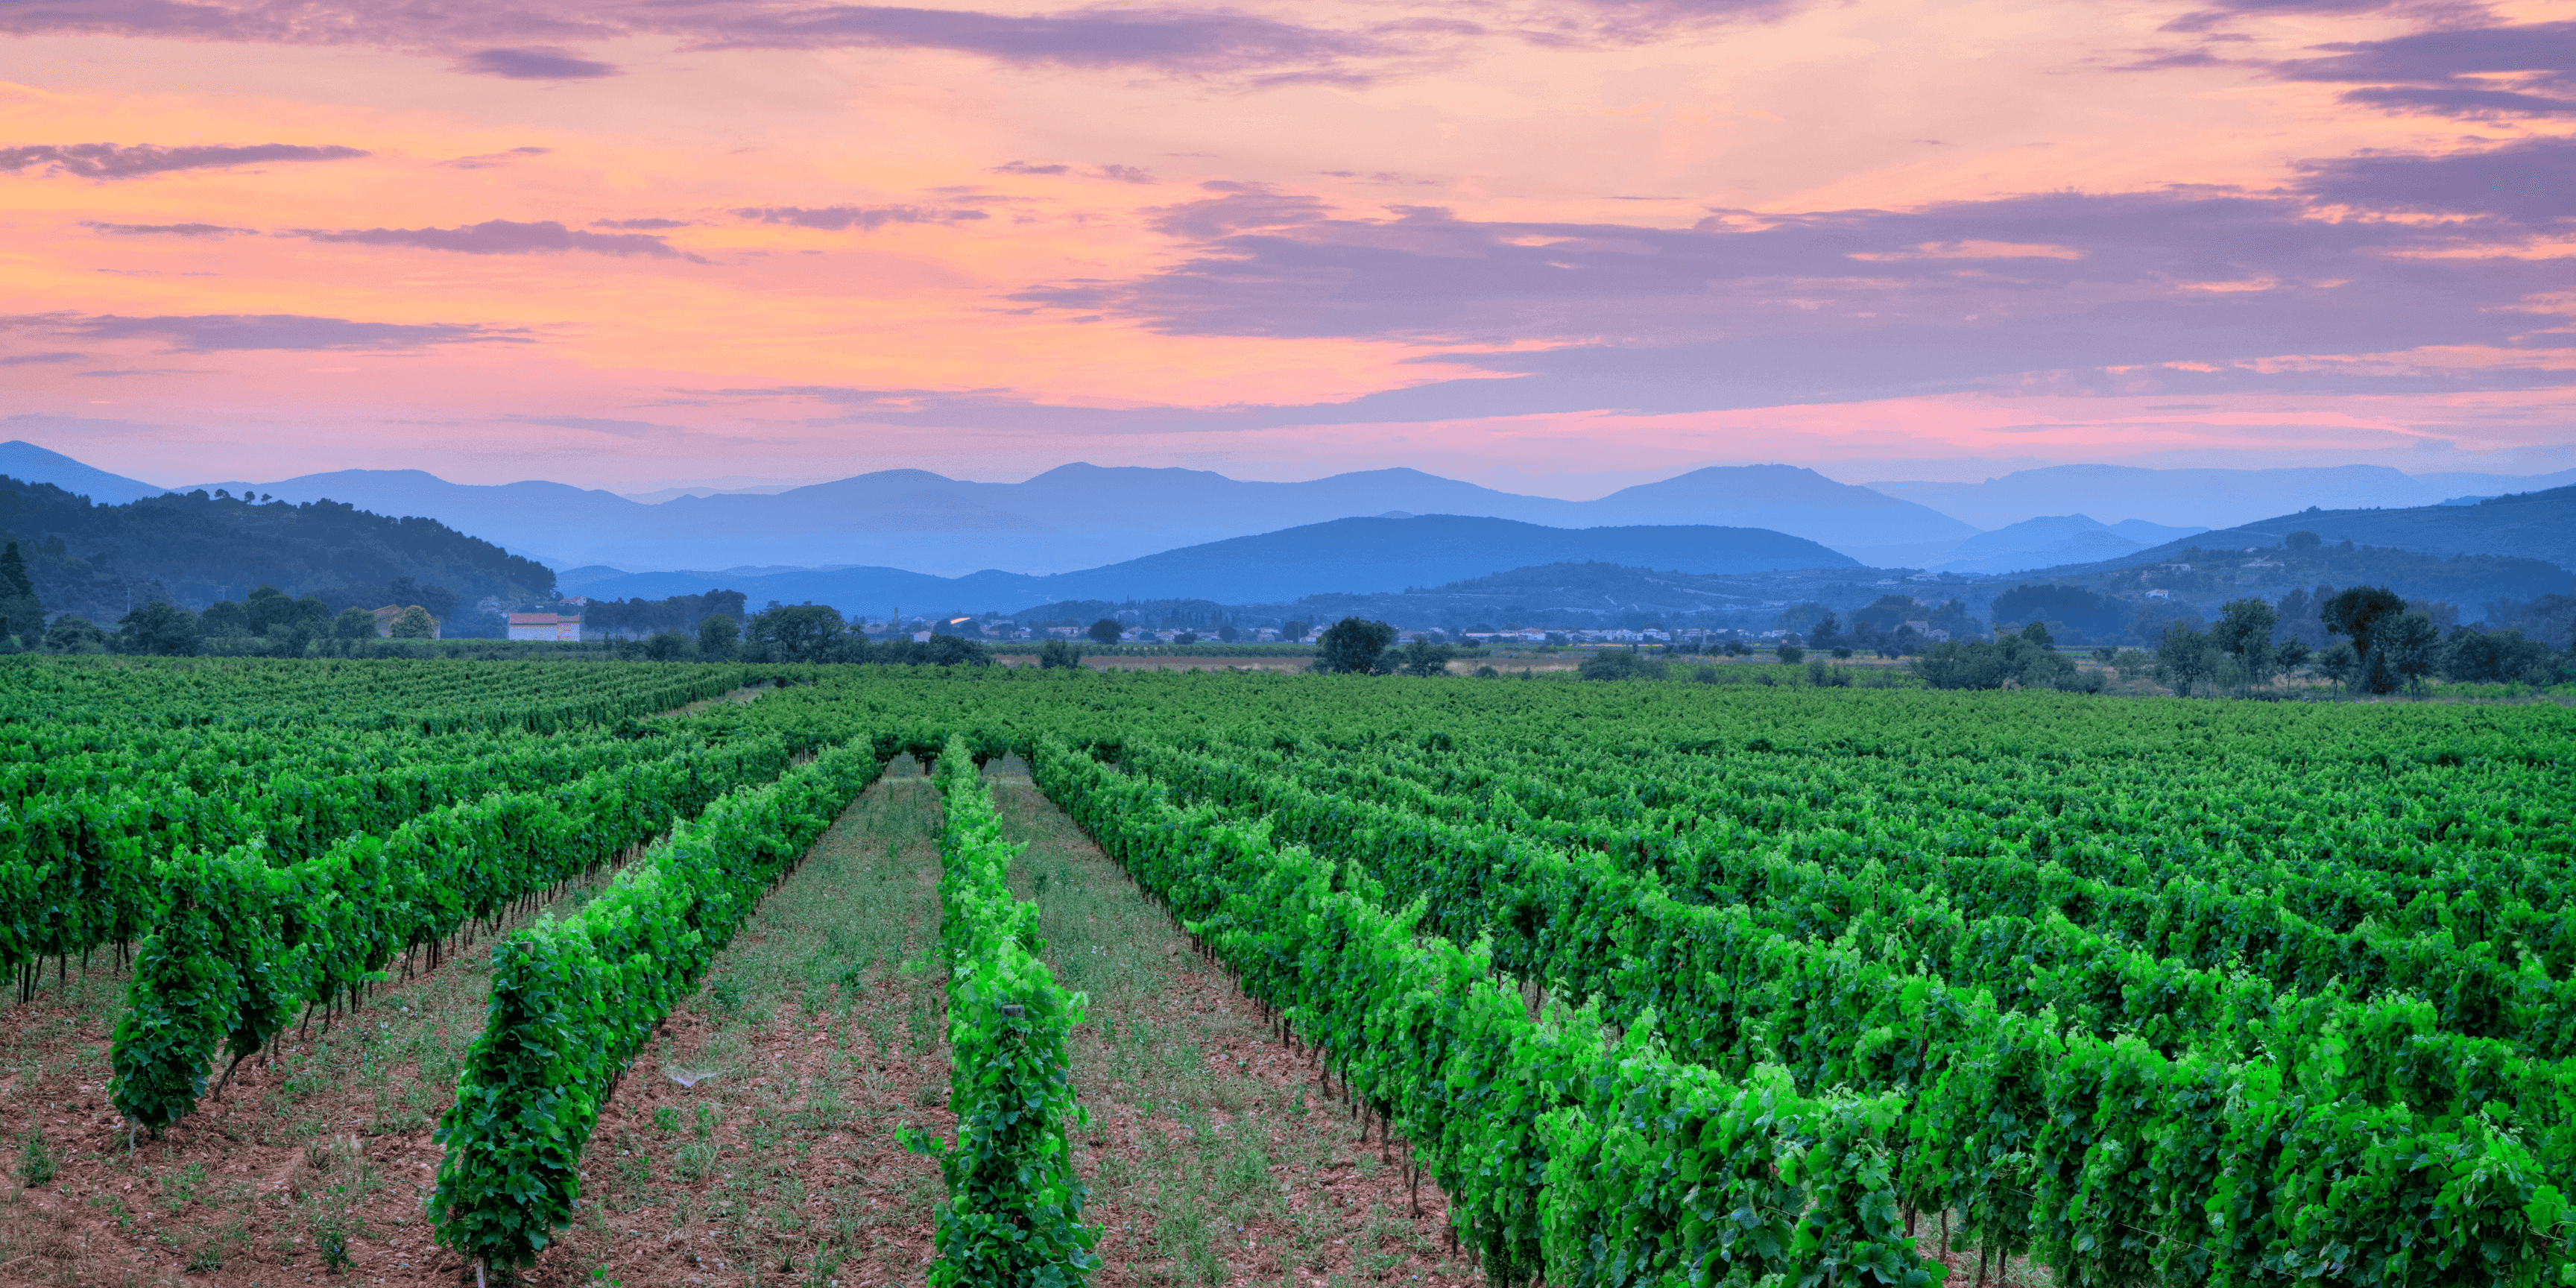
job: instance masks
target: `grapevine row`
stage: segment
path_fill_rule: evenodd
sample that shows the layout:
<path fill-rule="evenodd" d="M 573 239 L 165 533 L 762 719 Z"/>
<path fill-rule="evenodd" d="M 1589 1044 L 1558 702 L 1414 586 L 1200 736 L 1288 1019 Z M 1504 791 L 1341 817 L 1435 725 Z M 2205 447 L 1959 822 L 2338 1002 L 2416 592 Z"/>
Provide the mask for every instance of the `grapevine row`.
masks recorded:
<path fill-rule="evenodd" d="M 949 1196 L 937 1213 L 932 1288 L 984 1285 L 1081 1285 L 1101 1261 L 1092 1253 L 1099 1231 L 1080 1222 L 1086 1190 L 1073 1170 L 1068 1131 L 1089 1121 L 1070 1087 L 1069 1035 L 1085 1017 L 1085 996 L 1061 988 L 1038 956 L 1037 907 L 1013 898 L 1004 880 L 1018 848 L 1005 841 L 973 748 L 952 738 L 934 763 L 942 810 L 941 941 L 946 967 L 954 1141 L 908 1135 L 905 1144 L 939 1163 Z"/>
<path fill-rule="evenodd" d="M 1757 1069 L 1740 1082 L 1664 1055 L 1645 1024 L 1614 1040 L 1591 1013 L 1554 1008 L 1534 1022 L 1519 998 L 1494 984 L 1488 956 L 1418 932 L 1421 908 L 1387 911 L 1366 877 L 1204 810 L 1177 809 L 1159 784 L 1114 772 L 1050 739 L 1030 748 L 1037 783 L 1237 973 L 1244 992 L 1279 1011 L 1287 1032 L 1309 1041 L 1363 1103 L 1404 1132 L 1452 1200 L 1452 1219 L 1495 1281 L 1581 1285 L 1639 1283 L 1869 1282 L 1920 1286 L 1937 1278 L 1901 1225 L 1891 1171 L 1901 1095 L 1801 1097 L 1779 1069 Z"/>
<path fill-rule="evenodd" d="M 870 746 L 838 745 L 762 787 L 744 789 L 721 798 L 617 874 L 603 894 L 563 921 L 546 919 L 494 943 L 491 1010 L 459 1080 L 457 1102 L 442 1116 L 434 1138 L 446 1146 L 429 1209 L 438 1243 L 493 1267 L 524 1267 L 572 1220 L 579 1198 L 581 1153 L 619 1076 L 680 998 L 687 996 L 760 898 L 787 874 L 838 813 L 877 777 L 882 765 Z"/>

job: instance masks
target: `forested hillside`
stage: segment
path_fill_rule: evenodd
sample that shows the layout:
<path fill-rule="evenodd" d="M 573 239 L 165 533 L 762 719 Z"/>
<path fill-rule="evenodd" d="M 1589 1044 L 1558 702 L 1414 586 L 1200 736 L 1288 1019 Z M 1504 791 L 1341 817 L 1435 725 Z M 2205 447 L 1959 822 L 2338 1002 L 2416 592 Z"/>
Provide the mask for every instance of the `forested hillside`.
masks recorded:
<path fill-rule="evenodd" d="M 219 600 L 240 600 L 261 583 L 273 585 L 293 597 L 319 596 L 333 607 L 381 605 L 399 578 L 450 590 L 463 605 L 491 595 L 511 600 L 552 595 L 552 570 L 427 518 L 386 518 L 329 500 L 298 504 L 195 493 L 169 494 L 118 505 L 96 505 L 57 487 L 0 476 L 0 541 L 19 541 L 38 597 L 49 612 L 76 612 L 98 623 L 113 622 L 135 605 L 164 597 L 194 610 Z"/>

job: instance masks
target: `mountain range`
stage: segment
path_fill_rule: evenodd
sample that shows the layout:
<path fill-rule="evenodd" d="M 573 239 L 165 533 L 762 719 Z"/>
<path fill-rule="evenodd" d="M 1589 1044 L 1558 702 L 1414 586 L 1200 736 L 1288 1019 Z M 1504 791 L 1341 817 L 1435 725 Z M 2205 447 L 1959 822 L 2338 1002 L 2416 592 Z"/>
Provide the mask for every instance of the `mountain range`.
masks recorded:
<path fill-rule="evenodd" d="M 1242 481 L 1195 469 L 1100 467 L 1077 462 L 1017 483 L 979 483 L 916 470 L 881 471 L 780 492 L 679 496 L 650 506 L 607 491 L 534 480 L 493 486 L 453 484 L 422 471 L 341 470 L 263 483 L 227 482 L 196 485 L 300 501 L 327 498 L 383 514 L 427 516 L 562 569 L 598 563 L 631 570 L 759 565 L 896 567 L 948 577 L 994 568 L 1043 575 L 1106 565 L 1182 547 L 1341 518 L 1400 513 L 1489 517 L 1570 529 L 1610 526 L 1715 526 L 1768 529 L 1815 541 L 1867 563 L 1919 565 L 1976 533 L 1975 528 L 1922 506 L 1786 465 L 1714 467 L 1581 502 L 1505 493 L 1408 469 L 1375 470 L 1291 483 Z M 88 493 L 99 500 L 160 493 L 25 443 L 0 444 L 0 473 Z"/>
<path fill-rule="evenodd" d="M 2400 509 L 2307 509 L 2225 529 L 2202 532 L 2091 566 L 2106 569 L 2133 567 L 2170 560 L 2187 548 L 2244 550 L 2280 546 L 2292 532 L 2311 532 L 2329 544 L 2343 541 L 2441 556 L 2479 555 L 2525 557 L 2576 570 L 2576 485 L 2495 497 L 2470 504 L 2436 504 Z M 2051 569 L 2053 573 L 2085 572 L 2093 568 Z"/>
<path fill-rule="evenodd" d="M 744 591 L 752 604 L 822 602 L 847 613 L 1015 611 L 1032 605 L 1073 600 L 1200 599 L 1229 604 L 1285 602 L 1321 592 L 1379 593 L 1447 583 L 1524 565 L 1591 562 L 1649 567 L 1695 574 L 1746 574 L 1810 568 L 1858 568 L 1856 561 L 1814 542 L 1766 530 L 1703 526 L 1643 526 L 1564 529 L 1490 518 L 1440 515 L 1407 515 L 1341 519 L 1177 549 L 1094 569 L 1042 576 L 984 571 L 952 579 L 881 567 L 780 571 L 749 569 L 618 574 L 611 569 L 577 569 L 562 578 L 566 589 L 595 599 L 660 598 L 721 586 Z"/>
<path fill-rule="evenodd" d="M 2106 525 L 2082 514 L 2031 518 L 1970 538 L 1951 551 L 1948 559 L 1934 566 L 1934 570 L 1972 574 L 2006 573 L 2104 560 L 2204 531 L 2195 527 L 2175 527 L 2134 519 Z"/>
<path fill-rule="evenodd" d="M 2088 464 L 2023 470 L 1975 483 L 1887 481 L 1867 484 L 1874 491 L 1922 504 L 1977 527 L 1992 529 L 2037 517 L 2075 513 L 2151 519 L 2160 524 L 2222 529 L 2313 505 L 2330 509 L 2423 507 L 2462 497 L 2486 497 L 2576 484 L 2576 469 L 2534 477 L 2462 472 L 2408 474 L 2383 466 L 2251 469 L 2197 468 L 2164 469 Z"/>

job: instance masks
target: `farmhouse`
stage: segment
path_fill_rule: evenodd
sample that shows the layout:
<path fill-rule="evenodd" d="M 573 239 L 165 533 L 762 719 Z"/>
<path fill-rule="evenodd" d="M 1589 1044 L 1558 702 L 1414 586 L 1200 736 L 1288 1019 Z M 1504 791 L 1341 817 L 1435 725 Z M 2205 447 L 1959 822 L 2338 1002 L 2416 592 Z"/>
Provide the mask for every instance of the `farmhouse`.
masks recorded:
<path fill-rule="evenodd" d="M 507 639 L 514 641 L 577 641 L 581 639 L 581 618 L 577 615 L 562 615 L 550 613 L 511 613 L 507 619 Z"/>

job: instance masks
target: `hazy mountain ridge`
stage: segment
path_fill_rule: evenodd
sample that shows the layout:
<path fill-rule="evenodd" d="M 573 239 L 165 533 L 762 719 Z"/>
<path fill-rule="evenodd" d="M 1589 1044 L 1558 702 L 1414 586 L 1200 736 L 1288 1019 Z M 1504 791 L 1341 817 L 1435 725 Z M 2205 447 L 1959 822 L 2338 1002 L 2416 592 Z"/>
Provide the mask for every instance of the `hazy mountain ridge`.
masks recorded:
<path fill-rule="evenodd" d="M 1952 551 L 1950 558 L 1934 566 L 1935 570 L 1965 573 L 2007 573 L 2066 564 L 2104 560 L 2193 534 L 2206 529 L 2168 526 L 2132 519 L 2111 526 L 2082 514 L 2033 518 L 1969 538 Z"/>
<path fill-rule="evenodd" d="M 1036 576 L 1102 566 L 1174 549 L 1335 519 L 1401 512 L 1499 518 L 1565 529 L 1618 526 L 1714 526 L 1767 529 L 1813 540 L 1861 560 L 1921 562 L 1974 534 L 1974 529 L 1928 508 L 1786 465 L 1711 467 L 1582 502 L 1504 493 L 1402 467 L 1297 482 L 1242 481 L 1205 471 L 1072 463 L 1018 483 L 977 483 L 917 470 L 888 470 L 772 493 L 748 490 L 680 496 L 649 505 L 611 492 L 542 481 L 489 485 L 453 484 L 420 470 L 343 470 L 265 483 L 224 482 L 196 486 L 268 494 L 296 502 L 327 498 L 375 512 L 431 517 L 561 568 L 600 564 L 630 569 L 757 565 L 897 567 L 943 577 L 1003 567 Z M 77 475 L 89 488 L 158 496 L 156 490 L 26 443 L 0 445 L 0 457 L 41 481 Z"/>
<path fill-rule="evenodd" d="M 1647 563 L 1701 573 L 1748 573 L 1797 568 L 1858 567 L 1853 560 L 1817 543 L 1770 531 L 1697 525 L 1566 529 L 1474 516 L 1420 515 L 1409 518 L 1348 518 L 1178 549 L 1098 568 L 1039 577 L 987 569 L 957 578 L 940 578 L 893 568 L 851 568 L 724 579 L 725 586 L 747 592 L 753 602 L 815 602 L 870 616 L 908 605 L 910 611 L 1012 612 L 1035 604 L 1067 600 L 1202 599 L 1231 603 L 1287 601 L 1318 593 L 1389 592 L 1483 575 L 1502 567 L 1558 562 Z M 656 598 L 703 588 L 716 573 L 678 572 L 581 579 L 579 592 L 594 598 Z"/>
<path fill-rule="evenodd" d="M 2381 465 L 2255 469 L 2193 468 L 2166 469 L 2086 463 L 2021 470 L 1977 483 L 1882 481 L 1866 485 L 1884 494 L 1918 502 L 1981 528 L 1992 529 L 2042 516 L 2078 513 L 2147 519 L 2166 525 L 2220 528 L 2260 521 L 2260 517 L 2313 506 L 2329 508 L 2408 508 L 2435 505 L 2463 495 L 2494 496 L 2576 484 L 2576 470 L 2533 476 L 2456 472 L 2409 474 Z"/>
<path fill-rule="evenodd" d="M 2170 560 L 2189 548 L 2216 549 L 2266 548 L 2279 545 L 2293 532 L 2310 531 L 2329 544 L 2343 541 L 2439 556 L 2492 556 L 2544 561 L 2564 569 L 2576 567 L 2576 485 L 2496 497 L 2469 505 L 2434 504 L 2400 509 L 2310 509 L 2180 539 L 2096 564 L 2046 570 L 2054 576 L 2133 567 Z"/>

